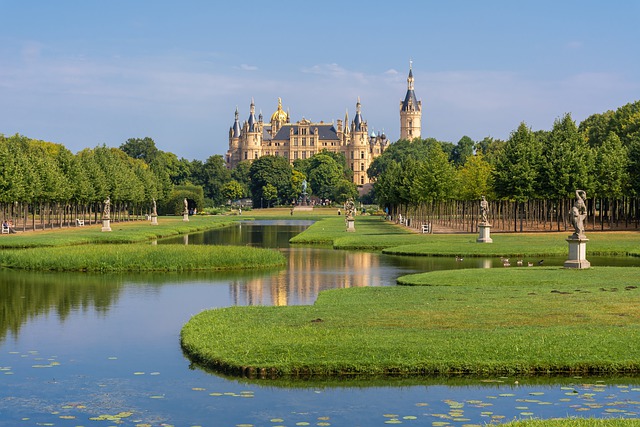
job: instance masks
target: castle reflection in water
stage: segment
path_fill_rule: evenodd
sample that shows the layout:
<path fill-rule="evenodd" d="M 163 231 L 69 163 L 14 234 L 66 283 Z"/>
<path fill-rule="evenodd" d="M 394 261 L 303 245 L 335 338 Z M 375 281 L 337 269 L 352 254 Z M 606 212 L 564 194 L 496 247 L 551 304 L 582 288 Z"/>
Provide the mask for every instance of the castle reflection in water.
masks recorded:
<path fill-rule="evenodd" d="M 315 248 L 289 248 L 288 253 L 288 267 L 284 269 L 262 277 L 243 280 L 234 280 L 230 285 L 231 298 L 234 305 L 272 305 L 276 306 L 297 305 L 308 305 L 314 303 L 319 292 L 327 289 L 390 285 L 384 275 L 379 274 L 381 268 L 379 255 L 365 252 L 349 252 L 330 249 L 323 250 Z"/>

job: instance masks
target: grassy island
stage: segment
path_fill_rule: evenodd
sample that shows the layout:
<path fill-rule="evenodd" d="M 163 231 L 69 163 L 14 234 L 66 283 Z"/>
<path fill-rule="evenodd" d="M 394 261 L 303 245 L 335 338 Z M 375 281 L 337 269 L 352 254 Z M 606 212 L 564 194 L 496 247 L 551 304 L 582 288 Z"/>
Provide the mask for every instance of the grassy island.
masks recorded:
<path fill-rule="evenodd" d="M 477 233 L 442 234 L 422 234 L 413 232 L 407 228 L 384 220 L 376 216 L 358 216 L 355 220 L 356 233 L 347 233 L 345 229 L 344 218 L 335 216 L 323 219 L 315 223 L 302 233 L 291 239 L 292 244 L 318 244 L 331 246 L 336 249 L 379 250 L 386 254 L 415 256 L 518 257 L 561 256 L 567 254 L 567 244 L 565 240 L 572 232 L 524 233 L 493 233 L 493 244 L 476 244 Z M 640 233 L 631 231 L 619 232 L 589 232 L 588 253 L 592 255 L 619 256 L 640 256 Z"/>
<path fill-rule="evenodd" d="M 121 272 L 126 271 L 140 272 L 145 271 L 204 271 L 267 268 L 285 265 L 287 259 L 279 252 L 266 249 L 240 246 L 176 245 L 157 245 L 131 244 L 125 245 L 103 244 L 102 245 L 74 246 L 62 249 L 54 247 L 36 248 L 0 252 L 0 267 L 28 270 L 47 271 Z"/>
<path fill-rule="evenodd" d="M 257 373 L 292 375 L 398 374 L 405 375 L 524 375 L 541 374 L 640 373 L 640 314 L 637 309 L 640 305 L 639 268 L 599 268 L 579 271 L 558 268 L 461 270 L 426 273 L 432 280 L 415 277 L 413 284 L 433 284 L 428 286 L 341 289 L 322 292 L 314 306 L 270 307 L 232 307 L 204 312 L 192 318 L 183 328 L 181 338 L 183 348 L 197 362 L 218 370 L 236 374 Z M 526 277 L 519 275 L 519 271 L 528 272 Z"/>
<path fill-rule="evenodd" d="M 159 238 L 196 232 L 230 225 L 238 219 L 231 217 L 201 217 L 191 217 L 190 222 L 183 222 L 181 217 L 162 217 L 156 227 L 146 222 L 137 221 L 112 223 L 112 232 L 101 232 L 101 224 L 89 226 L 23 233 L 1 237 L 0 242 L 0 267 L 28 270 L 51 271 L 122 272 L 163 271 L 203 271 L 272 268 L 286 265 L 285 257 L 277 251 L 251 247 L 192 245 L 155 245 L 141 243 Z"/>
<path fill-rule="evenodd" d="M 161 238 L 198 232 L 227 226 L 237 221 L 237 217 L 223 216 L 191 216 L 189 222 L 183 222 L 182 217 L 159 217 L 157 226 L 150 225 L 149 221 L 135 221 L 111 222 L 112 232 L 101 232 L 101 222 L 81 227 L 70 227 L 24 232 L 19 232 L 15 234 L 3 235 L 0 239 L 0 249 L 14 249 L 36 247 L 54 247 L 93 244 L 114 244 L 143 242 Z"/>

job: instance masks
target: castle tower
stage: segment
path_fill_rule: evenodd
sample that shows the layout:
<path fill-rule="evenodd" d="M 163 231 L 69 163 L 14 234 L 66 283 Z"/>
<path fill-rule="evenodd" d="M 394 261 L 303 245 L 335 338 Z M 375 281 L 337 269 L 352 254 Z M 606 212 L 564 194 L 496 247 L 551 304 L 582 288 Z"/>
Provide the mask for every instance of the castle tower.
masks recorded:
<path fill-rule="evenodd" d="M 351 125 L 350 141 L 349 148 L 349 159 L 354 176 L 354 182 L 357 185 L 362 185 L 369 182 L 366 172 L 371 162 L 371 154 L 369 144 L 369 139 L 367 123 L 362 119 L 360 98 L 358 98 L 356 106 L 356 111 L 354 119 Z"/>
<path fill-rule="evenodd" d="M 239 114 L 238 109 L 236 106 L 235 115 L 235 120 L 233 125 L 229 131 L 229 149 L 227 153 L 226 159 L 228 168 L 234 168 L 240 160 L 239 157 L 239 145 L 240 141 L 241 131 L 239 120 Z"/>
<path fill-rule="evenodd" d="M 282 108 L 282 99 L 278 97 L 278 106 L 276 111 L 272 115 L 270 120 L 271 126 L 271 136 L 275 136 L 282 126 L 284 124 L 289 122 L 289 118 L 288 113 L 285 113 Z"/>
<path fill-rule="evenodd" d="M 412 72 L 412 66 L 410 62 L 410 68 L 407 80 L 407 90 L 404 101 L 400 101 L 400 139 L 412 140 L 421 137 L 421 101 L 417 100 L 414 90 L 414 80 Z"/>

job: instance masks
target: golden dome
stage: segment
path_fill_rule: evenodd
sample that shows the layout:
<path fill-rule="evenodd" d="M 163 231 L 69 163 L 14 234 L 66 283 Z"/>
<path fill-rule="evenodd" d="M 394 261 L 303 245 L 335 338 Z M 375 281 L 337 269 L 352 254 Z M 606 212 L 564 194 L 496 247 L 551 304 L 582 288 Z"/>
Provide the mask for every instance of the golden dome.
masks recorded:
<path fill-rule="evenodd" d="M 282 108 L 282 103 L 281 98 L 278 98 L 278 106 L 277 110 L 273 113 L 271 117 L 271 121 L 281 122 L 283 123 L 287 121 L 287 113 L 284 112 Z"/>

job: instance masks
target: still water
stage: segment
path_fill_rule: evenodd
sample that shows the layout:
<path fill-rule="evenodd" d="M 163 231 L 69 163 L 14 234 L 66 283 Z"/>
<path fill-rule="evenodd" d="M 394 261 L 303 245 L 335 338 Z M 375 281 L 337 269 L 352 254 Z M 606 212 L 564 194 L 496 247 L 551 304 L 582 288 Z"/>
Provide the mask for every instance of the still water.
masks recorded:
<path fill-rule="evenodd" d="M 450 426 L 480 425 L 531 417 L 541 418 L 575 416 L 640 418 L 640 379 L 578 378 L 553 379 L 499 378 L 468 380 L 383 379 L 376 380 L 276 381 L 227 378 L 200 370 L 185 358 L 179 346 L 179 331 L 191 316 L 205 309 L 235 305 L 277 305 L 312 304 L 322 289 L 361 286 L 392 286 L 399 275 L 437 269 L 500 266 L 500 260 L 395 257 L 372 253 L 336 251 L 326 248 L 288 247 L 289 238 L 305 229 L 310 223 L 260 222 L 161 241 L 157 244 L 241 244 L 277 248 L 288 257 L 288 267 L 264 272 L 112 275 L 28 273 L 0 270 L 0 426 L 274 426 L 382 426 L 388 424 Z M 563 260 L 546 259 L 545 264 L 561 264 Z"/>

